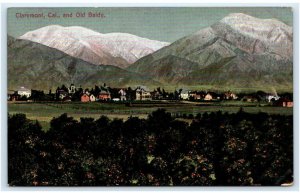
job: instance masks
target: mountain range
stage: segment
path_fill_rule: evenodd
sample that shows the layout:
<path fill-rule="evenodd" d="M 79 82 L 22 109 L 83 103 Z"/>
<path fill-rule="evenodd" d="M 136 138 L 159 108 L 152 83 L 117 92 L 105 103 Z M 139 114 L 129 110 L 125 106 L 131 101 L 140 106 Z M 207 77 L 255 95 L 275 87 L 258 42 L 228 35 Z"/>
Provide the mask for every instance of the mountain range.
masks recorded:
<path fill-rule="evenodd" d="M 124 86 L 143 85 L 150 87 L 160 86 L 172 88 L 196 88 L 200 87 L 219 90 L 262 90 L 293 91 L 293 28 L 275 19 L 261 19 L 240 13 L 233 13 L 212 25 L 180 39 L 171 44 L 143 38 L 131 34 L 117 33 L 101 34 L 82 27 L 47 26 L 24 34 L 16 40 L 10 37 L 8 42 L 8 64 L 9 88 L 23 85 L 31 87 L 44 89 L 66 83 L 73 83 L 89 87 L 102 82 L 118 87 Z"/>
<path fill-rule="evenodd" d="M 247 15 L 239 13 L 229 15 L 211 26 L 178 40 L 171 44 L 159 50 L 140 59 L 126 69 L 131 71 L 150 76 L 164 84 L 183 85 L 204 85 L 209 87 L 218 89 L 227 88 L 244 88 L 256 90 L 260 89 L 264 90 L 273 87 L 280 90 L 292 90 L 293 46 L 293 38 L 292 27 L 274 19 L 260 19 Z"/>
<path fill-rule="evenodd" d="M 8 89 L 15 90 L 22 86 L 29 88 L 48 91 L 50 89 L 55 89 L 63 84 L 67 86 L 73 83 L 77 86 L 81 86 L 84 88 L 90 88 L 96 85 L 102 85 L 103 83 L 115 87 L 122 87 L 133 86 L 142 84 L 147 85 L 155 85 L 159 84 L 151 79 L 133 72 L 130 72 L 115 66 L 107 65 L 95 65 L 87 62 L 81 59 L 76 58 L 66 54 L 63 52 L 53 48 L 48 47 L 44 45 L 26 40 L 18 39 L 8 36 Z"/>
<path fill-rule="evenodd" d="M 65 27 L 57 25 L 51 25 L 32 31 L 30 31 L 19 37 L 19 39 L 29 40 L 35 42 L 57 49 L 69 55 L 97 65 L 111 65 L 124 68 L 135 62 L 142 57 L 152 53 L 157 50 L 169 44 L 170 43 L 152 40 L 125 33 L 114 33 L 102 34 L 86 28 L 78 26 Z"/>

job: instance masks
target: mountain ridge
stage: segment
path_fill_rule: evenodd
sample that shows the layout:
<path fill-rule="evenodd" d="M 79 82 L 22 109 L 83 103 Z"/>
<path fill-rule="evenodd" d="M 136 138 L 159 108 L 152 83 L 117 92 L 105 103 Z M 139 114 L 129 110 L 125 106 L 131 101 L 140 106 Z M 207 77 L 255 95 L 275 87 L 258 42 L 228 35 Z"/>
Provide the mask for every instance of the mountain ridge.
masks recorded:
<path fill-rule="evenodd" d="M 102 34 L 84 27 L 76 26 L 65 27 L 58 25 L 51 25 L 40 28 L 36 30 L 30 31 L 19 37 L 19 39 L 24 39 L 39 43 L 62 51 L 71 56 L 76 57 L 97 65 L 113 65 L 119 67 L 124 68 L 136 61 L 136 60 L 161 48 L 169 44 L 170 43 L 152 40 L 125 33 L 112 33 Z"/>
<path fill-rule="evenodd" d="M 210 87 L 241 87 L 264 90 L 274 86 L 276 89 L 283 89 L 292 90 L 293 47 L 292 40 L 292 27 L 288 26 L 280 21 L 269 19 L 260 19 L 240 13 L 235 13 L 227 16 L 211 26 L 200 30 L 190 35 L 186 36 L 159 50 L 140 59 L 128 67 L 128 70 L 145 75 L 153 76 L 154 80 L 158 80 L 165 84 L 171 83 L 177 85 L 193 86 L 206 85 Z M 178 64 L 164 59 L 170 55 L 176 56 L 179 58 L 184 59 L 187 66 L 193 66 L 193 72 L 186 71 Z M 183 72 L 179 76 L 171 70 L 166 69 L 165 66 L 172 66 L 172 68 Z M 155 76 L 158 70 L 160 73 L 160 77 Z M 162 69 L 166 70 L 162 74 Z"/>
<path fill-rule="evenodd" d="M 98 66 L 68 55 L 56 49 L 48 47 L 38 43 L 27 40 L 16 39 L 9 36 L 8 41 L 8 90 L 15 90 L 22 86 L 33 89 L 48 91 L 50 89 L 54 90 L 55 89 L 63 84 L 68 85 L 72 83 L 77 86 L 81 86 L 84 88 L 90 88 L 96 85 L 101 85 L 105 83 L 108 85 L 117 87 L 132 86 L 143 84 L 158 85 L 160 84 L 148 77 L 137 74 L 133 72 L 129 72 L 123 69 L 114 66 L 102 65 Z"/>

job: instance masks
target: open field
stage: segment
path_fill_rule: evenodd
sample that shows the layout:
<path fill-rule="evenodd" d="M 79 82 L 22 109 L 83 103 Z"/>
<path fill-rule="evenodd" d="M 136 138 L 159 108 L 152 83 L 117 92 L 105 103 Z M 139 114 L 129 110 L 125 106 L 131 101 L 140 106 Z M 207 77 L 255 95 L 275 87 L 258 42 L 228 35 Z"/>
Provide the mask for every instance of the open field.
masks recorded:
<path fill-rule="evenodd" d="M 69 103 L 53 102 L 36 103 L 28 102 L 8 103 L 8 112 L 11 114 L 21 113 L 26 114 L 27 118 L 33 120 L 37 120 L 40 122 L 44 129 L 47 129 L 52 118 L 57 117 L 64 113 L 66 113 L 78 120 L 82 117 L 91 117 L 96 119 L 103 115 L 104 115 L 112 119 L 115 118 L 126 119 L 130 116 L 137 116 L 141 118 L 145 118 L 152 112 L 159 108 L 163 108 L 174 115 L 192 114 L 195 115 L 199 113 L 221 111 L 231 113 L 235 113 L 242 107 L 245 112 L 253 113 L 264 112 L 272 114 L 278 114 L 291 115 L 293 112 L 293 108 L 277 107 L 267 106 L 264 104 L 259 105 L 258 103 L 249 103 L 238 101 L 210 102 L 170 102 L 166 101 L 164 102 L 132 103 L 132 106 L 127 106 L 123 103 L 101 103 L 95 102 L 91 103 L 71 102 Z"/>

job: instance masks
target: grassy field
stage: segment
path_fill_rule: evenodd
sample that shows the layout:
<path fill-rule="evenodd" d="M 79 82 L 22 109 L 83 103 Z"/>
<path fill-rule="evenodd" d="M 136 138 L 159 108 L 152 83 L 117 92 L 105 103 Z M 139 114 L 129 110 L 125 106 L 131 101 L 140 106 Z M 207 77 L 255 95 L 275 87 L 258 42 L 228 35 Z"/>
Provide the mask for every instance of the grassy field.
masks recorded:
<path fill-rule="evenodd" d="M 159 108 L 163 108 L 174 115 L 192 114 L 195 115 L 199 113 L 220 111 L 232 113 L 236 113 L 242 106 L 245 112 L 253 113 L 264 112 L 272 114 L 277 114 L 292 115 L 293 111 L 293 108 L 278 107 L 266 106 L 255 103 L 249 103 L 238 101 L 227 101 L 223 102 L 207 103 L 197 102 L 164 102 L 156 103 L 152 102 L 148 103 L 135 103 L 130 106 L 120 103 L 100 103 L 96 102 L 92 103 L 84 103 L 78 102 L 62 103 L 58 102 L 54 103 L 29 103 L 25 102 L 21 103 L 8 103 L 8 112 L 11 114 L 21 113 L 26 114 L 27 118 L 39 121 L 46 131 L 50 122 L 53 117 L 57 117 L 64 113 L 66 113 L 78 120 L 82 117 L 91 117 L 96 119 L 103 115 L 104 115 L 112 119 L 115 118 L 126 119 L 130 116 L 137 116 L 141 118 L 145 118 L 152 112 Z"/>

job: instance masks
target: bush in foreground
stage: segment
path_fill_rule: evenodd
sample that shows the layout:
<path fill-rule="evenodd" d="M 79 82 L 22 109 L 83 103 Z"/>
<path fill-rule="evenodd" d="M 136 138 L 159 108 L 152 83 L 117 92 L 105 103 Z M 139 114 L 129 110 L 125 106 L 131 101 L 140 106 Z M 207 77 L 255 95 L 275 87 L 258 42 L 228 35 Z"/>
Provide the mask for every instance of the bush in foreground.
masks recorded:
<path fill-rule="evenodd" d="M 174 119 L 169 113 L 161 108 L 151 114 L 146 120 L 135 117 L 130 117 L 125 121 L 118 119 L 111 120 L 104 116 L 96 120 L 89 118 L 82 118 L 78 121 L 64 114 L 52 119 L 50 131 L 44 132 L 37 121 L 29 121 L 23 114 L 9 115 L 8 122 L 8 183 L 12 186 L 104 186 L 127 185 L 139 186 L 143 185 L 152 186 L 164 186 L 195 185 L 200 186 L 223 185 L 279 185 L 284 182 L 293 182 L 293 133 L 292 116 L 270 115 L 263 113 L 251 114 L 240 111 L 234 115 L 220 112 L 199 114 L 193 118 L 193 122 L 189 125 L 185 122 Z"/>

